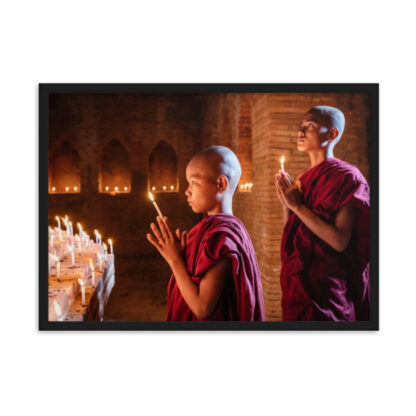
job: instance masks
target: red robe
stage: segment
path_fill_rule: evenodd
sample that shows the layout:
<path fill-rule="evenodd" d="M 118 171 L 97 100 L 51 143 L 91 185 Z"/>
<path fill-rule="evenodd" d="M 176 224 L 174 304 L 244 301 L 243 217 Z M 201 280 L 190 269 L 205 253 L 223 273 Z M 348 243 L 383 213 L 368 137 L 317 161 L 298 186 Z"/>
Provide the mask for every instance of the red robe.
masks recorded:
<path fill-rule="evenodd" d="M 216 321 L 239 320 L 244 321 L 264 321 L 265 317 L 261 277 L 254 249 L 249 234 L 241 221 L 232 215 L 223 213 L 205 217 L 188 233 L 185 254 L 185 260 L 189 274 L 194 282 L 198 285 L 208 270 L 219 260 L 225 256 L 232 260 L 232 275 L 227 277 L 221 297 L 213 314 L 205 320 Z M 168 286 L 167 321 L 192 321 L 199 320 L 193 313 L 184 300 L 177 285 L 174 275 L 172 275 Z"/>
<path fill-rule="evenodd" d="M 370 191 L 366 180 L 356 167 L 336 158 L 329 158 L 306 172 L 299 179 L 303 187 L 303 196 L 305 205 L 324 221 L 333 225 L 335 217 L 340 208 L 349 202 L 354 208 L 354 224 L 351 240 L 346 250 L 339 253 L 309 230 L 295 214 L 291 213 L 284 229 L 281 244 L 281 256 L 282 262 L 281 277 L 283 321 L 310 320 L 352 321 L 369 319 L 369 237 Z"/>

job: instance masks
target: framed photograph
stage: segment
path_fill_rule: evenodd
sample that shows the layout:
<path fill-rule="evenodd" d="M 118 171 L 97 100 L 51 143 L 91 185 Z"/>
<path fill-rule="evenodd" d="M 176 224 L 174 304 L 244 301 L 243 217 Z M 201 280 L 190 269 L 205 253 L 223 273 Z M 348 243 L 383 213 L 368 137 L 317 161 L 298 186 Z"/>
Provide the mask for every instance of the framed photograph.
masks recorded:
<path fill-rule="evenodd" d="M 39 84 L 39 330 L 379 330 L 378 234 L 378 178 L 379 84 Z"/>

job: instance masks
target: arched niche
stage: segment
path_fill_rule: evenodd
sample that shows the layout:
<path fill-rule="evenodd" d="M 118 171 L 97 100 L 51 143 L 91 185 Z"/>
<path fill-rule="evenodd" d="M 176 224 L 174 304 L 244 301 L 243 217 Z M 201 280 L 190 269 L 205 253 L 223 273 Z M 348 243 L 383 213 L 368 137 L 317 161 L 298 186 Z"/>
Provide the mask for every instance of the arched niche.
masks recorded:
<path fill-rule="evenodd" d="M 247 99 L 243 99 L 240 104 L 240 111 L 238 125 L 237 151 L 237 155 L 240 161 L 242 172 L 239 185 L 239 190 L 242 191 L 247 192 L 252 190 L 252 182 L 253 178 L 252 169 L 252 137 L 251 114 L 251 107 L 249 102 Z"/>
<path fill-rule="evenodd" d="M 160 141 L 154 148 L 151 153 L 149 159 L 149 174 L 148 185 L 149 191 L 156 192 L 178 192 L 178 165 L 176 153 L 172 147 L 165 141 Z"/>
<path fill-rule="evenodd" d="M 119 140 L 112 140 L 103 148 L 99 170 L 99 193 L 108 193 L 113 195 L 123 193 L 130 193 L 131 189 L 131 176 L 130 159 L 127 151 L 123 145 Z"/>
<path fill-rule="evenodd" d="M 72 145 L 68 141 L 64 140 L 55 145 L 50 152 L 49 163 L 49 193 L 56 194 L 79 193 L 81 189 L 80 159 L 79 155 Z"/>

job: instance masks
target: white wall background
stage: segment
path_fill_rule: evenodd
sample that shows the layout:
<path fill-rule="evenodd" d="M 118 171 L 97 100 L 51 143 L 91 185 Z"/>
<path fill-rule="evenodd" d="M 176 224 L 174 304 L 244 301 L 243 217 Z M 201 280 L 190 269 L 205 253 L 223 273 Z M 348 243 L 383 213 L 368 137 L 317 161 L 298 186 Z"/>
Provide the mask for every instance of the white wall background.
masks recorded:
<path fill-rule="evenodd" d="M 253 414 L 310 415 L 415 414 L 415 382 L 415 221 L 414 217 L 415 111 L 414 15 L 408 2 L 348 2 L 318 1 L 277 2 L 257 1 L 156 1 L 140 4 L 136 1 L 75 1 L 70 2 L 42 1 L 3 1 L 0 6 L 1 86 L 0 91 L 1 164 L 1 312 L 2 322 L 0 352 L 1 413 L 9 416 L 33 413 L 45 415 L 110 414 L 172 415 Z M 380 332 L 284 333 L 157 333 L 131 332 L 109 333 L 37 332 L 38 256 L 37 248 L 38 216 L 38 105 L 37 84 L 41 82 L 380 82 L 380 238 Z"/>

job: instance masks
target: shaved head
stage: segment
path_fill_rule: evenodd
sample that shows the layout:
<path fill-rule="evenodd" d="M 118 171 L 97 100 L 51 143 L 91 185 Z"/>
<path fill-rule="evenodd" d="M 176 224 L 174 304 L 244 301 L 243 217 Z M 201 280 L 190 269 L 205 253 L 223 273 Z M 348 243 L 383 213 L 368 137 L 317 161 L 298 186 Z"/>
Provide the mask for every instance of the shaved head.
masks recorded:
<path fill-rule="evenodd" d="M 335 141 L 335 143 L 339 141 L 343 133 L 345 125 L 345 119 L 344 115 L 342 111 L 334 107 L 326 106 L 315 106 L 306 113 L 316 115 L 320 118 L 322 124 L 329 128 L 336 128 L 339 133 Z"/>
<path fill-rule="evenodd" d="M 225 146 L 214 146 L 201 150 L 191 159 L 196 160 L 201 159 L 205 161 L 216 179 L 219 176 L 224 175 L 227 179 L 231 194 L 233 194 L 237 186 L 241 176 L 241 167 L 238 159 L 234 152 Z"/>

